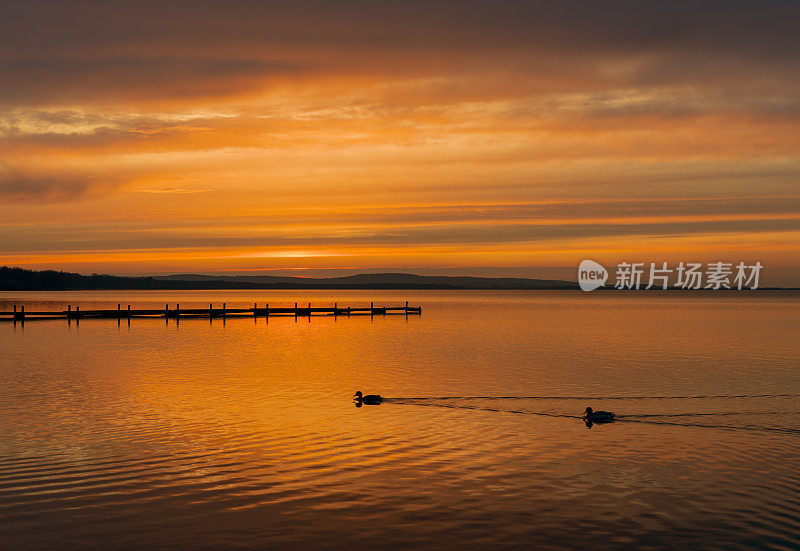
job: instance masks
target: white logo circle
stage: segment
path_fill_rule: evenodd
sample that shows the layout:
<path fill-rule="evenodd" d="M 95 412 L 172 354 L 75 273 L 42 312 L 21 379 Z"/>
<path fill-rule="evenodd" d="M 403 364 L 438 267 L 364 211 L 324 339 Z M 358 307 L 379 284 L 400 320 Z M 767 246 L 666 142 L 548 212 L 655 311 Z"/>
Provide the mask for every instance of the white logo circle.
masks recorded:
<path fill-rule="evenodd" d="M 596 262 L 588 259 L 581 262 L 578 269 L 578 280 L 580 288 L 584 291 L 591 291 L 603 286 L 608 278 L 608 272 L 603 266 Z"/>

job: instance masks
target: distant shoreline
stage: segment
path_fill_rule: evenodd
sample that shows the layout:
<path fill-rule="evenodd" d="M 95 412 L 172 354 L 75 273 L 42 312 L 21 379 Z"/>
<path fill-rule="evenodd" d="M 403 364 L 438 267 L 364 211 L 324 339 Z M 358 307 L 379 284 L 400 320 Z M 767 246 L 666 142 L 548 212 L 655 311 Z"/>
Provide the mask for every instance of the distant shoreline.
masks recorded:
<path fill-rule="evenodd" d="M 578 283 L 569 281 L 517 278 L 497 278 L 454 276 L 428 276 L 400 273 L 366 274 L 329 278 L 312 278 L 269 276 L 211 276 L 192 274 L 132 277 L 94 274 L 90 275 L 56 271 L 38 271 L 9 267 L 0 267 L 0 291 L 41 291 L 156 290 L 518 290 L 579 290 Z M 796 291 L 800 288 L 764 287 L 754 291 Z M 618 292 L 643 291 L 647 289 L 621 290 L 606 286 L 597 290 Z M 691 289 L 669 288 L 668 291 L 707 291 L 710 289 Z M 719 289 L 723 291 L 740 291 L 736 289 Z M 651 289 L 658 292 L 664 289 Z"/>
<path fill-rule="evenodd" d="M 37 271 L 11 267 L 0 267 L 0 291 L 55 291 L 78 290 L 231 290 L 249 289 L 256 290 L 327 290 L 351 289 L 396 290 L 532 290 L 561 290 L 578 289 L 578 283 L 558 280 L 445 276 L 424 276 L 400 273 L 366 274 L 327 278 L 312 278 L 269 276 L 211 276 L 192 274 L 132 277 L 95 274 L 89 275 L 48 270 Z"/>

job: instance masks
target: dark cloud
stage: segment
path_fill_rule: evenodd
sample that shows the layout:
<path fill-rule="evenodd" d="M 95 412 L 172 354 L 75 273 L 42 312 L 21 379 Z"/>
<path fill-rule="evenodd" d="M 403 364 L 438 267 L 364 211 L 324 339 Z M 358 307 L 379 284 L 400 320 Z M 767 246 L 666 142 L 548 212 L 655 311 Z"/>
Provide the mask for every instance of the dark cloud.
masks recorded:
<path fill-rule="evenodd" d="M 105 102 L 110 98 L 135 100 L 188 98 L 224 95 L 251 86 L 270 77 L 298 73 L 302 68 L 297 64 L 246 59 L 146 58 L 93 57 L 80 59 L 24 58 L 0 61 L 0 104 L 10 105 L 44 103 L 51 100 L 61 102 Z"/>
<path fill-rule="evenodd" d="M 13 202 L 49 202 L 63 200 L 70 200 L 81 197 L 106 187 L 107 183 L 92 177 L 59 173 L 55 174 L 47 174 L 32 172 L 24 172 L 0 161 L 0 201 L 8 203 Z"/>
<path fill-rule="evenodd" d="M 5 238 L 0 238 L 0 253 L 90 251 L 147 249 L 236 248 L 292 250 L 345 247 L 462 246 L 507 245 L 523 243 L 566 242 L 602 238 L 667 238 L 703 235 L 741 233 L 751 235 L 767 232 L 800 232 L 800 216 L 773 219 L 759 218 L 740 220 L 719 220 L 622 223 L 612 222 L 531 223 L 527 222 L 506 225 L 467 223 L 403 226 L 375 226 L 355 231 L 351 228 L 307 228 L 301 235 L 278 228 L 262 231 L 260 235 L 222 235 L 213 228 L 196 228 L 192 231 L 176 231 L 158 226 L 132 231 L 127 229 L 85 226 L 23 226 L 5 232 Z"/>
<path fill-rule="evenodd" d="M 395 223 L 404 222 L 408 224 L 463 221 L 522 220 L 597 219 L 673 217 L 694 217 L 735 216 L 759 218 L 764 215 L 794 215 L 800 217 L 800 197 L 731 197 L 723 198 L 593 201 L 559 202 L 500 205 L 461 205 L 426 207 L 413 207 L 398 209 L 374 209 L 346 213 L 348 220 L 364 223 Z M 333 214 L 327 219 L 324 214 L 319 213 L 302 221 L 311 223 L 317 220 L 322 224 L 328 224 L 343 214 Z M 301 217 L 290 219 L 297 222 Z"/>
<path fill-rule="evenodd" d="M 698 53 L 739 51 L 757 55 L 796 57 L 800 39 L 795 31 L 800 7 L 793 1 L 748 1 L 724 0 L 697 2 L 582 1 L 510 0 L 500 3 L 487 0 L 418 1 L 413 0 L 378 2 L 365 0 L 276 2 L 272 1 L 213 1 L 135 2 L 79 1 L 70 3 L 36 0 L 22 2 L 3 0 L 3 44 L 18 51 L 53 51 L 56 47 L 71 54 L 104 44 L 116 52 L 127 46 L 170 47 L 171 51 L 190 46 L 223 53 L 254 45 L 326 45 L 412 49 L 417 46 L 468 47 L 472 50 L 545 45 L 547 49 L 580 51 L 591 45 L 605 51 L 649 51 L 686 50 Z"/>
<path fill-rule="evenodd" d="M 716 217 L 722 220 L 733 217 L 748 221 L 770 218 L 785 219 L 800 218 L 800 197 L 794 196 L 718 197 L 683 199 L 612 200 L 598 201 L 568 201 L 522 204 L 458 204 L 433 206 L 342 208 L 327 210 L 323 208 L 287 208 L 267 211 L 261 216 L 235 216 L 199 219 L 182 217 L 152 220 L 116 220 L 114 230 L 124 233 L 148 232 L 203 233 L 218 227 L 231 228 L 259 227 L 269 231 L 280 231 L 281 226 L 302 227 L 311 233 L 320 229 L 370 235 L 373 229 L 389 226 L 400 230 L 432 224 L 458 225 L 483 224 L 488 222 L 521 223 L 536 221 L 540 223 L 588 224 L 580 220 L 593 220 L 591 226 L 613 224 L 620 219 L 644 221 L 663 218 L 687 221 Z M 197 193 L 214 191 L 179 188 L 155 188 L 135 191 L 147 193 Z M 75 231 L 90 233 L 97 230 L 91 225 L 75 224 Z M 43 223 L 42 232 L 62 232 L 60 228 L 54 229 Z"/>
<path fill-rule="evenodd" d="M 453 1 L 443 2 L 304 1 L 300 2 L 75 2 L 2 0 L 0 26 L 0 102 L 23 104 L 93 100 L 211 97 L 267 85 L 276 76 L 302 77 L 353 72 L 389 75 L 507 72 L 571 86 L 711 85 L 780 88 L 795 86 L 800 78 L 800 33 L 796 32 L 800 4 L 786 1 L 640 2 Z"/>
<path fill-rule="evenodd" d="M 387 225 L 400 228 L 404 226 L 423 226 L 427 224 L 479 224 L 488 222 L 521 223 L 537 220 L 542 222 L 578 220 L 597 220 L 670 218 L 674 219 L 687 218 L 735 217 L 752 220 L 762 219 L 766 216 L 781 218 L 800 217 L 800 197 L 777 196 L 773 197 L 722 197 L 706 198 L 590 201 L 569 201 L 522 204 L 474 204 L 409 207 L 374 207 L 367 209 L 341 209 L 330 211 L 315 209 L 272 212 L 262 217 L 219 218 L 213 224 L 230 227 L 301 225 L 312 231 L 317 227 L 332 228 L 339 227 L 345 230 L 350 228 L 379 227 Z M 187 219 L 174 222 L 168 226 L 160 221 L 159 228 L 164 230 L 197 229 L 207 225 L 207 221 Z M 130 223 L 124 226 L 125 232 L 153 229 L 149 224 Z"/>

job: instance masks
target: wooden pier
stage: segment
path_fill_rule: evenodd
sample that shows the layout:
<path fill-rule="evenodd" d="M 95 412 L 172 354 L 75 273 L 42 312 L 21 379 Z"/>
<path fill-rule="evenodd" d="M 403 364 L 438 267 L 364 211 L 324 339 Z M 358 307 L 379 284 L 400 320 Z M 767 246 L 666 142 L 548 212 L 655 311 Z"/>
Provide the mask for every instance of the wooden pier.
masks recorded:
<path fill-rule="evenodd" d="M 96 319 L 109 319 L 156 318 L 169 319 L 194 318 L 263 317 L 283 316 L 288 317 L 310 317 L 316 315 L 335 316 L 374 315 L 421 315 L 421 306 L 413 307 L 406 302 L 404 306 L 375 306 L 373 301 L 369 307 L 339 307 L 337 302 L 332 306 L 313 306 L 309 303 L 305 306 L 299 306 L 296 302 L 293 307 L 270 307 L 267 302 L 261 306 L 255 302 L 251 308 L 228 308 L 226 303 L 216 307 L 211 302 L 207 308 L 181 308 L 180 304 L 165 304 L 164 309 L 131 309 L 130 304 L 124 308 L 118 303 L 116 309 L 106 310 L 81 310 L 79 306 L 69 305 L 66 310 L 56 311 L 26 311 L 24 306 L 13 305 L 13 311 L 0 311 L 0 321 L 24 322 L 28 320 L 60 319 L 75 320 L 91 318 Z"/>

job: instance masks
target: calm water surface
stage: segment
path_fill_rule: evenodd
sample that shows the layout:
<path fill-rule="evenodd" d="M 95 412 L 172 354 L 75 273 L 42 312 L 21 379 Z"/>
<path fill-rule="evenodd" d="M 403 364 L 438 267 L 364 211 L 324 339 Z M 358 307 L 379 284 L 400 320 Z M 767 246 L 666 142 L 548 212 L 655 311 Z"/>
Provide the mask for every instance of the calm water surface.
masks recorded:
<path fill-rule="evenodd" d="M 432 549 L 561 548 L 796 549 L 800 547 L 800 295 L 789 293 L 671 293 L 489 292 L 233 291 L 229 292 L 93 292 L 0 294 L 0 310 L 24 303 L 27 310 L 126 306 L 143 307 L 179 302 L 183 308 L 226 302 L 231 307 L 267 302 L 275 306 L 310 301 L 315 304 L 422 304 L 423 316 L 238 319 L 131 320 L 28 321 L 24 325 L 0 322 L 0 541 L 5 549 L 254 549 L 371 547 Z M 588 428 L 576 417 L 586 406 L 616 411 L 619 422 Z M 349 399 L 357 389 L 391 398 L 384 405 L 355 408 Z"/>

